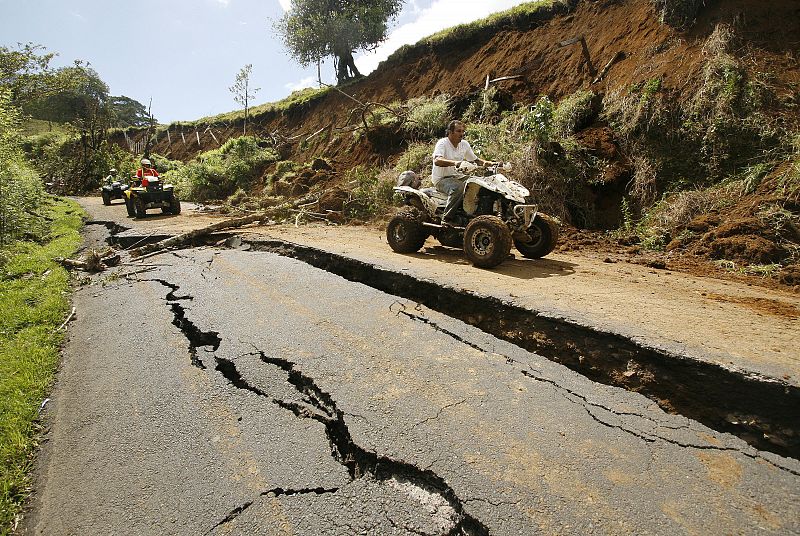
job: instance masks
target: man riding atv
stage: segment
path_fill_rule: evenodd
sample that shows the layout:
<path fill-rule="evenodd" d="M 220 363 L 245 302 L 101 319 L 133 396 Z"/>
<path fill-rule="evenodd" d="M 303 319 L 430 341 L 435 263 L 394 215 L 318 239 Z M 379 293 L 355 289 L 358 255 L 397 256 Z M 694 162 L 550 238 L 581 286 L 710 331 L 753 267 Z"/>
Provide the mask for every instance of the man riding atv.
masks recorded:
<path fill-rule="evenodd" d="M 126 207 L 128 215 L 132 217 L 145 218 L 147 209 L 160 208 L 164 214 L 180 215 L 181 209 L 180 200 L 175 196 L 173 184 L 161 184 L 158 173 L 153 167 L 149 159 L 143 158 L 141 162 L 142 166 L 132 178 L 132 186 L 126 193 Z"/>
<path fill-rule="evenodd" d="M 158 172 L 153 168 L 150 160 L 144 157 L 140 162 L 142 167 L 137 170 L 136 175 L 136 180 L 141 181 L 145 177 L 151 176 L 155 177 L 159 177 Z"/>
<path fill-rule="evenodd" d="M 486 161 L 476 156 L 469 143 L 464 137 L 466 130 L 464 123 L 458 120 L 453 120 L 448 124 L 447 136 L 438 141 L 433 152 L 433 162 L 431 179 L 434 186 L 438 191 L 448 196 L 442 219 L 444 225 L 456 225 L 455 216 L 460 211 L 463 200 L 465 181 L 468 176 L 464 173 L 469 173 L 478 168 L 472 162 L 476 162 L 483 167 L 497 166 L 498 162 Z"/>
<path fill-rule="evenodd" d="M 473 265 L 484 268 L 495 267 L 508 257 L 512 243 L 524 257 L 539 258 L 551 253 L 557 242 L 559 231 L 557 221 L 541 212 L 531 198 L 530 191 L 520 183 L 506 177 L 503 173 L 510 171 L 510 165 L 484 160 L 477 157 L 463 137 L 465 129 L 461 121 L 452 121 L 448 127 L 448 136 L 437 143 L 433 155 L 432 181 L 436 188 L 420 188 L 421 182 L 413 171 L 402 172 L 393 191 L 402 196 L 405 206 L 387 224 L 386 235 L 390 248 L 399 253 L 411 253 L 419 250 L 430 235 L 436 238 L 443 246 L 463 248 L 467 258 Z"/>
<path fill-rule="evenodd" d="M 115 168 L 111 168 L 100 189 L 102 200 L 104 205 L 111 205 L 111 201 L 115 199 L 125 199 L 125 192 L 129 187 L 128 185 L 122 184 L 117 175 L 117 171 Z"/>

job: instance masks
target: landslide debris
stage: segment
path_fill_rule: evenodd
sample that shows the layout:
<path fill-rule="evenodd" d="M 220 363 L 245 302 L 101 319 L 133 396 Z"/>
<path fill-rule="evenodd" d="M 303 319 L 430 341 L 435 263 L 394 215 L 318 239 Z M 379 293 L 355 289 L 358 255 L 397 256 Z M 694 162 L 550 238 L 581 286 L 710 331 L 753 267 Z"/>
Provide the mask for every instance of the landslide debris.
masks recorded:
<path fill-rule="evenodd" d="M 792 0 L 711 2 L 660 0 L 565 0 L 536 6 L 526 5 L 478 23 L 456 27 L 399 50 L 369 76 L 342 87 L 293 94 L 284 106 L 272 105 L 254 113 L 250 127 L 263 145 L 271 147 L 275 158 L 227 205 L 235 210 L 254 210 L 312 194 L 316 201 L 286 217 L 314 217 L 334 222 L 377 219 L 391 210 L 391 181 L 399 170 L 412 169 L 426 175 L 431 162 L 425 157 L 448 118 L 461 117 L 468 121 L 468 138 L 485 156 L 512 160 L 516 165 L 512 177 L 529 187 L 543 210 L 559 218 L 566 228 L 562 249 L 605 249 L 625 259 L 675 269 L 735 277 L 757 277 L 760 284 L 796 286 L 800 250 L 800 73 L 796 43 L 800 41 L 800 6 Z M 187 161 L 239 135 L 241 125 L 233 113 L 195 123 L 165 126 L 155 140 L 156 152 Z M 187 139 L 186 130 L 216 133 Z"/>

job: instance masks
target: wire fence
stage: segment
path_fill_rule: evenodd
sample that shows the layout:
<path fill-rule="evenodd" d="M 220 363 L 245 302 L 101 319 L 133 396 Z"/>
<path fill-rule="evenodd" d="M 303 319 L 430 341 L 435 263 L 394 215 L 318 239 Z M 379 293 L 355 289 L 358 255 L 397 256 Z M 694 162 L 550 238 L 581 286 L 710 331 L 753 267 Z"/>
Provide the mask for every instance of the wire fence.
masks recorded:
<path fill-rule="evenodd" d="M 205 129 L 195 128 L 186 132 L 183 128 L 178 128 L 172 129 L 168 128 L 164 131 L 157 131 L 148 139 L 147 135 L 139 139 L 135 139 L 130 136 L 127 131 L 123 131 L 125 143 L 129 151 L 133 154 L 143 154 L 147 147 L 157 145 L 159 141 L 165 138 L 170 147 L 173 143 L 173 135 L 175 138 L 174 142 L 180 142 L 186 147 L 196 144 L 197 147 L 202 147 L 212 142 L 218 146 L 221 146 L 220 138 L 224 139 L 223 133 L 220 129 L 208 124 Z"/>

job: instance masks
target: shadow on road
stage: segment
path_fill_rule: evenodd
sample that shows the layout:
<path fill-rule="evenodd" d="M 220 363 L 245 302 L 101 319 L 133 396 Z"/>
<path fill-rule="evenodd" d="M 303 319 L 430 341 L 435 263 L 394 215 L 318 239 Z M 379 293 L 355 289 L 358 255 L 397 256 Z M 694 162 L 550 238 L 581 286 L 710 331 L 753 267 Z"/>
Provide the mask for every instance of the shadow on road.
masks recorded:
<path fill-rule="evenodd" d="M 500 265 L 489 270 L 495 273 L 521 279 L 531 279 L 571 275 L 575 273 L 576 264 L 552 259 L 529 259 L 522 257 L 519 253 L 515 253 L 515 257 L 505 261 Z M 408 256 L 420 259 L 467 266 L 471 263 L 466 259 L 461 249 L 436 245 L 427 247 L 416 253 L 408 254 Z"/>
<path fill-rule="evenodd" d="M 135 220 L 140 221 L 157 221 L 165 219 L 175 218 L 178 216 L 173 214 L 153 213 L 149 213 L 143 218 L 136 217 Z"/>

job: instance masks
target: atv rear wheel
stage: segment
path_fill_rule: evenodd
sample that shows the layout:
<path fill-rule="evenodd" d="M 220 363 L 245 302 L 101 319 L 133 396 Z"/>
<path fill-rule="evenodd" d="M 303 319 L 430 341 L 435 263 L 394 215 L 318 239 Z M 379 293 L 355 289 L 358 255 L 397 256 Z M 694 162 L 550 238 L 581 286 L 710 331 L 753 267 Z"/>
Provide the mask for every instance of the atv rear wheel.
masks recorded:
<path fill-rule="evenodd" d="M 109 192 L 104 191 L 101 193 L 103 204 L 107 206 L 111 204 L 111 196 Z"/>
<path fill-rule="evenodd" d="M 509 255 L 512 241 L 511 234 L 505 223 L 497 216 L 484 215 L 477 217 L 470 221 L 466 228 L 464 236 L 464 246 L 465 256 L 474 266 L 482 268 L 491 268 L 498 265 L 506 259 Z"/>
<path fill-rule="evenodd" d="M 515 233 L 514 238 L 514 244 L 521 254 L 528 258 L 540 258 L 550 253 L 554 248 L 557 242 L 559 234 L 559 229 L 558 225 L 554 219 L 544 214 L 538 214 L 527 232 L 519 233 Z"/>
<path fill-rule="evenodd" d="M 388 223 L 386 232 L 387 240 L 393 251 L 400 253 L 410 253 L 418 251 L 423 245 L 428 235 L 426 230 L 422 223 L 424 219 L 421 212 L 416 207 L 404 207 Z"/>

